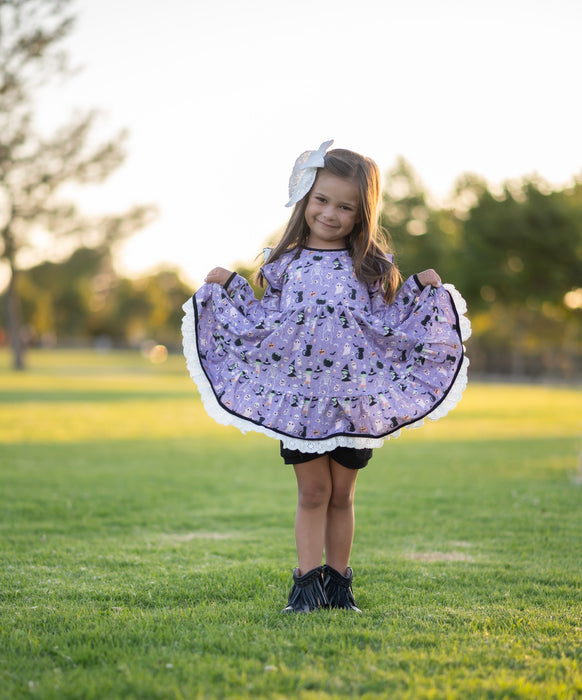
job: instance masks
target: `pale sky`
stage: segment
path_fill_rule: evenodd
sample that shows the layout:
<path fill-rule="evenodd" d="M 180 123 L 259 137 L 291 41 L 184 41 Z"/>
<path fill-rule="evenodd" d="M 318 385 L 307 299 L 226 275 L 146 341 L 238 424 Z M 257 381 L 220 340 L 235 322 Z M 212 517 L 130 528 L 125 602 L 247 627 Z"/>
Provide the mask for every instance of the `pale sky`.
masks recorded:
<path fill-rule="evenodd" d="M 156 203 L 161 211 L 158 221 L 123 245 L 119 260 L 122 273 L 137 274 L 164 262 L 181 267 L 190 282 L 199 284 L 210 267 L 252 261 L 267 238 L 287 221 L 287 183 L 295 157 L 327 140 L 371 156 L 385 173 L 401 154 L 412 164 L 430 192 L 438 198 L 446 197 L 460 173 L 475 172 L 495 183 L 536 172 L 554 184 L 563 185 L 582 170 L 582 94 L 580 88 L 582 5 L 580 0 L 297 0 L 77 0 L 78 25 L 68 44 L 71 58 L 84 69 L 67 85 L 50 88 L 42 112 L 46 124 L 63 122 L 72 107 L 101 109 L 104 136 L 126 126 L 131 131 L 126 164 L 103 185 L 87 193 L 86 205 L 90 210 L 117 211 L 138 203 Z"/>

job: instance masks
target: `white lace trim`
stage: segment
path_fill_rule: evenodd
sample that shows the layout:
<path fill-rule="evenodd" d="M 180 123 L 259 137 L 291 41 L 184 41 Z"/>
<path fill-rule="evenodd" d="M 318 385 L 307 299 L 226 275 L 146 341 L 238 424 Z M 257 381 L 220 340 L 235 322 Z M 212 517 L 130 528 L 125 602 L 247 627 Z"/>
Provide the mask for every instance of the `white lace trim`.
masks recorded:
<path fill-rule="evenodd" d="M 386 439 L 397 439 L 401 435 L 402 429 L 381 438 L 350 437 L 341 435 L 322 440 L 312 441 L 289 437 L 241 418 L 225 410 L 218 401 L 202 367 L 197 350 L 195 317 L 192 298 L 182 306 L 185 313 L 182 322 L 183 350 L 190 375 L 198 388 L 205 409 L 209 416 L 219 424 L 235 426 L 244 434 L 250 431 L 258 432 L 282 442 L 287 449 L 319 454 L 333 450 L 337 447 L 374 448 L 381 447 Z M 463 360 L 453 384 L 444 400 L 430 413 L 421 419 L 405 426 L 407 430 L 421 427 L 426 419 L 435 421 L 445 416 L 458 404 L 467 385 L 469 360 L 464 354 Z M 464 315 L 467 310 L 466 302 L 453 285 L 445 284 L 444 288 L 450 293 L 459 318 L 461 338 L 464 343 L 470 336 L 471 328 L 469 319 Z"/>

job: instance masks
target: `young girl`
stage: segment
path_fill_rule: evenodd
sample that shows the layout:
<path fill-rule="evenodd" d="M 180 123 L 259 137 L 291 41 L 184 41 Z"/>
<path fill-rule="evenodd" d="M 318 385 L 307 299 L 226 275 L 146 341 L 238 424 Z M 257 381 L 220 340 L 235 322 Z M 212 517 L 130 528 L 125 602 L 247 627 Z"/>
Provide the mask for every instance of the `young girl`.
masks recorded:
<path fill-rule="evenodd" d="M 379 170 L 372 160 L 342 148 L 327 152 L 332 140 L 298 157 L 289 184 L 290 200 L 287 206 L 296 205 L 284 234 L 260 270 L 258 280 L 267 290 L 259 303 L 246 279 L 221 267 L 212 269 L 205 284 L 184 306 L 183 337 L 188 368 L 201 393 L 207 412 L 220 423 L 236 425 L 242 432 L 254 430 L 280 440 L 280 451 L 285 463 L 294 465 L 298 494 L 295 530 L 298 559 L 286 612 L 305 612 L 328 606 L 358 611 L 351 586 L 354 572 L 348 567 L 354 532 L 354 494 L 357 475 L 386 437 L 397 437 L 402 427 L 419 427 L 425 417 L 438 419 L 456 405 L 466 384 L 467 364 L 462 342 L 470 333 L 463 300 L 451 285 L 444 286 L 434 269 L 409 277 L 397 292 L 401 279 L 377 222 L 381 195 Z"/>

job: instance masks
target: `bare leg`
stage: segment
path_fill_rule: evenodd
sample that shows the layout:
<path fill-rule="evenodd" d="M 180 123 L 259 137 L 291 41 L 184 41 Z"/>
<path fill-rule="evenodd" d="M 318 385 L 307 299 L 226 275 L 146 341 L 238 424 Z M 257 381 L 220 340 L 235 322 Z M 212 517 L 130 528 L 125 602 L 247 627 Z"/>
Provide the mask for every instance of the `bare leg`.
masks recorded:
<path fill-rule="evenodd" d="M 329 455 L 323 455 L 305 463 L 294 466 L 298 488 L 298 500 L 295 524 L 296 543 L 300 573 L 304 574 L 313 569 L 322 565 L 326 528 L 326 516 L 332 490 L 332 479 Z"/>
<path fill-rule="evenodd" d="M 354 497 L 358 470 L 349 469 L 330 459 L 330 467 L 332 486 L 326 517 L 325 541 L 326 563 L 343 575 L 348 567 L 354 533 L 355 520 L 354 513 Z"/>

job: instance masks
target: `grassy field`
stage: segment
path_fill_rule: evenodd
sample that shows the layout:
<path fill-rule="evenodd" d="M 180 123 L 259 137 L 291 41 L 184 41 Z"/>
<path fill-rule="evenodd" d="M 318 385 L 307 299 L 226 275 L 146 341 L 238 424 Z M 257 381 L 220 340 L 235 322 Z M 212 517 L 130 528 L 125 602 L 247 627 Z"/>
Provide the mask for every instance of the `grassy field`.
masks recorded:
<path fill-rule="evenodd" d="M 352 560 L 356 598 L 363 614 L 323 610 L 307 616 L 282 616 L 295 560 L 293 525 L 296 493 L 292 470 L 281 463 L 276 442 L 215 425 L 206 418 L 180 356 L 156 367 L 135 354 L 32 353 L 27 373 L 11 373 L 7 354 L 0 355 L 0 698 L 297 698 L 308 700 L 339 698 L 582 698 L 582 393 L 581 388 L 471 384 L 461 404 L 449 417 L 387 443 L 358 478 L 356 535 Z"/>

